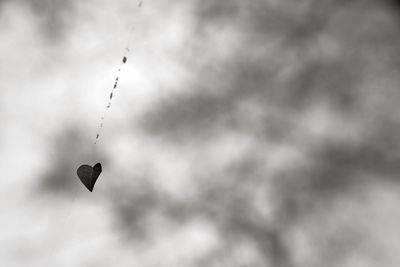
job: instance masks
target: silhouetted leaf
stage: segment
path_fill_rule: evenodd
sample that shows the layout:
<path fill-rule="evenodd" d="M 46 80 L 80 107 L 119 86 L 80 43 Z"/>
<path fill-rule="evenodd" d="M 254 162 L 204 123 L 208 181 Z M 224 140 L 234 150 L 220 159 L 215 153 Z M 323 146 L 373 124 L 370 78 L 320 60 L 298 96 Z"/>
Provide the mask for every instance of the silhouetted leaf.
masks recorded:
<path fill-rule="evenodd" d="M 80 166 L 77 170 L 77 174 L 79 178 L 81 181 L 91 193 L 97 180 L 99 176 L 102 171 L 102 167 L 100 163 L 96 163 L 93 168 L 89 165 L 84 164 Z"/>

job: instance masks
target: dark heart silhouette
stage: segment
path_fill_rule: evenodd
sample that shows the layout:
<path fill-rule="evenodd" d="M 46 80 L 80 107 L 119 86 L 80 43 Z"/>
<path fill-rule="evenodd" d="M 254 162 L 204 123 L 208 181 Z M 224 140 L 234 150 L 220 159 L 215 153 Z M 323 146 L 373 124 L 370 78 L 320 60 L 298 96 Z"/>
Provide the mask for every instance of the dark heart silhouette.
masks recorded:
<path fill-rule="evenodd" d="M 82 183 L 83 183 L 91 193 L 97 180 L 99 176 L 102 171 L 102 167 L 100 163 L 96 163 L 93 168 L 89 165 L 81 165 L 77 170 L 77 174 Z"/>

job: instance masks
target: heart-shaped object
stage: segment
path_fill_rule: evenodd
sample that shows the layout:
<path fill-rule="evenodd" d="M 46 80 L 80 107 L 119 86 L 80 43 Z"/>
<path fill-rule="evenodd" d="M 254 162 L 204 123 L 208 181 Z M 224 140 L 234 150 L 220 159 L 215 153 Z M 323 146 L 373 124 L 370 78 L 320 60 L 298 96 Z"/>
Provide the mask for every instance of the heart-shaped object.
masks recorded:
<path fill-rule="evenodd" d="M 86 165 L 86 164 L 80 166 L 77 170 L 77 174 L 79 178 L 81 181 L 90 192 L 92 192 L 95 184 L 99 176 L 102 171 L 102 167 L 100 163 L 96 163 L 92 168 L 90 165 Z"/>

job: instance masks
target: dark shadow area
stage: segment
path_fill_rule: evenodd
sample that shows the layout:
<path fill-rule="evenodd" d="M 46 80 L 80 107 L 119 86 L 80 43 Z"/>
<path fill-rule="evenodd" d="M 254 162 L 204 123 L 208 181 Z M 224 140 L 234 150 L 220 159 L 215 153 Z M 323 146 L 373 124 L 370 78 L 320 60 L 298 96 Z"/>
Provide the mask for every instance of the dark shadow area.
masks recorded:
<path fill-rule="evenodd" d="M 37 17 L 36 21 L 38 24 L 38 26 L 46 39 L 52 42 L 61 42 L 64 40 L 64 36 L 68 31 L 74 24 L 74 18 L 75 6 L 77 2 L 74 0 L 16 0 L 16 2 L 29 8 Z M 8 0 L 0 0 L 0 9 L 4 5 L 12 1 Z"/>
<path fill-rule="evenodd" d="M 52 40 L 57 40 L 62 39 L 66 31 L 73 23 L 73 16 L 75 4 L 76 2 L 73 0 L 30 0 L 26 2 L 38 16 L 40 19 L 40 27 L 44 28 L 47 37 Z"/>
<path fill-rule="evenodd" d="M 102 164 L 107 164 L 107 158 L 100 149 L 96 151 L 96 147 L 93 144 L 93 140 L 84 135 L 76 128 L 80 127 L 71 127 L 71 128 L 54 139 L 55 146 L 51 152 L 49 168 L 43 176 L 43 180 L 38 188 L 40 192 L 49 192 L 67 196 L 74 192 L 81 191 L 79 187 L 83 187 L 77 176 L 76 171 L 81 164 L 89 164 L 93 165 L 97 162 L 102 162 Z"/>

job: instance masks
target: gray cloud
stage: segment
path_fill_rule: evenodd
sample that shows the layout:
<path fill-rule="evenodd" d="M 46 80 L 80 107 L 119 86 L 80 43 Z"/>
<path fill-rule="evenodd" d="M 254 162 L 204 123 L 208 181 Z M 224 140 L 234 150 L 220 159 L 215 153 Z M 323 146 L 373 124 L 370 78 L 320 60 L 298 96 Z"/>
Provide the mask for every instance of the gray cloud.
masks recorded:
<path fill-rule="evenodd" d="M 65 35 L 72 27 L 75 23 L 75 10 L 77 1 L 71 0 L 65 0 L 67 1 L 59 0 L 17 0 L 16 2 L 22 6 L 27 8 L 34 14 L 35 18 L 35 22 L 40 31 L 47 40 L 52 42 L 57 41 L 62 41 Z M 10 2 L 9 0 L 1 0 L 0 5 L 2 7 Z"/>
<path fill-rule="evenodd" d="M 99 161 L 103 164 L 107 164 L 106 158 L 101 150 L 96 152 L 92 149 L 93 145 L 89 146 L 87 145 L 94 142 L 92 141 L 80 131 L 78 125 L 75 125 L 68 129 L 64 129 L 62 133 L 54 139 L 54 147 L 49 158 L 48 170 L 46 170 L 42 177 L 41 183 L 39 188 L 39 192 L 46 192 L 58 194 L 68 198 L 73 193 L 79 192 L 82 186 L 76 175 L 77 168 L 82 164 L 88 164 L 93 165 Z"/>
<path fill-rule="evenodd" d="M 302 141 L 308 143 L 302 155 L 312 163 L 304 167 L 289 165 L 274 178 L 267 175 L 268 167 L 254 165 L 254 158 L 245 156 L 243 160 L 251 165 L 232 173 L 226 169 L 216 173 L 212 167 L 201 166 L 209 171 L 204 179 L 211 185 L 202 189 L 203 194 L 198 203 L 188 203 L 188 210 L 193 212 L 191 216 L 202 214 L 219 227 L 226 241 L 235 240 L 234 236 L 243 236 L 256 243 L 260 254 L 274 266 L 295 266 L 290 245 L 285 240 L 285 234 L 300 221 L 314 213 L 313 206 L 319 202 L 329 210 L 329 204 L 349 195 L 356 194 L 358 183 L 369 183 L 363 176 L 371 176 L 378 180 L 388 176 L 396 182 L 399 171 L 392 148 L 382 146 L 380 139 L 397 136 L 397 126 L 385 123 L 376 129 L 377 124 L 357 119 L 360 113 L 373 117 L 375 111 L 367 107 L 373 96 L 364 82 L 381 76 L 372 66 L 376 64 L 375 56 L 381 59 L 400 57 L 391 47 L 400 40 L 396 37 L 398 29 L 394 20 L 380 19 L 380 12 L 387 12 L 385 6 L 372 1 L 354 1 L 350 3 L 327 1 L 307 1 L 303 10 L 294 3 L 273 5 L 266 2 L 246 3 L 231 1 L 218 2 L 202 1 L 197 4 L 199 32 L 210 30 L 217 31 L 227 25 L 238 30 L 241 36 L 240 43 L 231 58 L 217 59 L 208 63 L 205 68 L 195 69 L 197 80 L 192 84 L 184 84 L 192 88 L 191 92 L 171 96 L 149 111 L 143 119 L 143 127 L 146 133 L 178 147 L 188 142 L 208 144 L 224 133 L 227 137 L 233 132 L 244 134 L 260 142 L 275 142 L 270 134 L 260 135 L 260 129 L 274 128 L 278 134 L 287 138 L 278 139 L 282 144 L 290 143 L 302 150 Z M 328 106 L 331 113 L 345 122 L 353 123 L 356 129 L 372 131 L 359 136 L 358 143 L 348 140 L 328 141 L 341 135 L 342 128 L 332 128 L 327 141 L 311 140 L 316 137 L 303 125 L 307 112 L 318 105 Z M 322 256 L 316 265 L 334 266 L 338 263 L 343 247 L 356 249 L 363 239 L 354 228 L 343 228 L 343 237 L 328 236 L 329 240 L 324 248 L 329 256 L 326 263 Z M 275 206 L 278 211 L 274 224 L 260 219 L 250 199 L 256 188 L 271 185 L 271 178 L 278 180 L 272 185 L 277 191 L 276 203 L 264 204 Z M 241 109 L 242 104 L 246 102 L 261 113 L 258 123 L 250 124 L 252 116 Z M 200 49 L 192 51 L 193 55 L 202 54 L 201 50 L 214 51 L 206 35 L 200 34 Z M 389 117 L 398 107 L 381 105 L 381 117 Z M 274 52 L 264 48 L 273 37 L 279 40 Z M 398 93 L 380 88 L 384 98 L 399 97 Z M 324 38 L 338 47 L 330 49 L 320 44 Z M 209 83 L 216 69 L 219 73 L 220 81 Z M 253 183 L 249 192 L 241 190 L 243 183 Z M 296 131 L 301 131 L 304 140 L 293 140 Z M 258 180 L 253 171 L 259 168 L 263 178 Z M 391 59 L 387 63 L 384 75 L 390 73 Z M 387 26 L 385 31 L 378 30 L 377 22 Z M 222 189 L 210 181 L 224 181 Z M 289 70 L 293 70 L 284 80 L 280 74 Z M 262 148 L 255 148 L 253 154 L 263 154 Z M 193 168 L 191 180 L 201 171 Z M 253 58 L 252 51 L 263 51 Z M 382 47 L 382 51 L 375 55 L 376 47 Z M 193 64 L 199 58 L 193 56 Z M 360 28 L 360 24 L 369 26 Z"/>
<path fill-rule="evenodd" d="M 260 260 L 259 266 L 338 266 L 353 253 L 368 256 L 360 244 L 370 242 L 368 229 L 356 227 L 368 223 L 368 215 L 357 217 L 356 209 L 369 210 L 368 204 L 356 202 L 378 181 L 397 183 L 399 171 L 397 161 L 399 126 L 394 116 L 399 95 L 393 68 L 399 56 L 395 48 L 399 41 L 395 17 L 388 19 L 380 14 L 391 14 L 384 4 L 372 1 L 305 1 L 299 6 L 298 1 L 281 2 L 259 1 L 248 3 L 241 1 L 194 1 L 193 7 L 196 23 L 187 47 L 190 55 L 187 64 L 196 79 L 185 83 L 181 87 L 190 88 L 169 95 L 150 107 L 140 120 L 140 133 L 159 145 L 160 154 L 169 149 L 181 152 L 188 163 L 189 170 L 185 177 L 196 189 L 196 194 L 184 199 L 166 192 L 155 176 L 153 168 L 157 168 L 157 157 L 148 159 L 155 163 L 134 175 L 124 174 L 114 166 L 114 175 L 122 180 L 141 181 L 133 187 L 122 184 L 109 189 L 106 193 L 114 216 L 115 228 L 130 243 L 144 243 L 150 245 L 152 234 L 165 225 L 153 220 L 158 216 L 178 227 L 194 219 L 205 220 L 215 227 L 221 245 L 213 253 L 194 262 L 192 266 L 214 266 L 223 258 L 233 258 L 243 242 Z M 75 162 L 93 157 L 89 152 L 81 153 L 86 142 L 79 132 L 66 132 L 55 147 L 57 156 L 43 183 L 48 192 L 55 192 L 73 187 L 67 174 L 76 169 Z M 233 150 L 237 155 L 233 159 L 220 151 L 214 152 L 211 145 L 238 136 L 238 142 L 249 139 L 249 148 Z M 214 45 L 214 39 L 225 26 L 237 34 L 233 41 L 227 41 L 226 47 L 234 46 L 232 53 L 225 56 Z M 296 256 L 296 242 L 311 243 L 312 261 L 305 255 Z M 137 137 L 137 123 L 132 129 L 132 140 Z M 297 231 L 304 235 L 297 239 L 290 234 Z M 284 149 L 282 159 L 278 157 L 279 148 Z M 224 163 L 215 162 L 206 157 L 214 157 Z M 238 261 L 225 266 L 241 266 Z M 378 60 L 382 65 L 382 69 L 375 67 Z M 371 88 L 376 79 L 381 80 Z"/>

